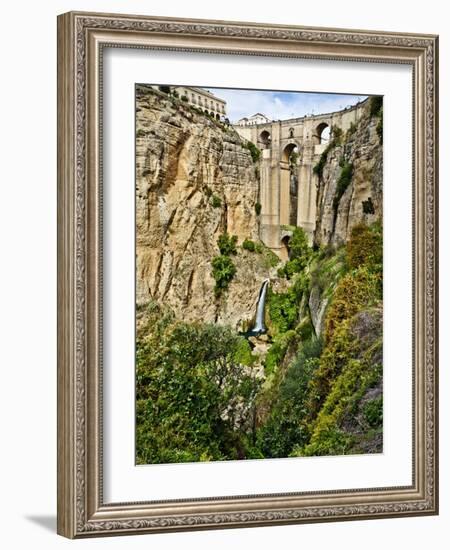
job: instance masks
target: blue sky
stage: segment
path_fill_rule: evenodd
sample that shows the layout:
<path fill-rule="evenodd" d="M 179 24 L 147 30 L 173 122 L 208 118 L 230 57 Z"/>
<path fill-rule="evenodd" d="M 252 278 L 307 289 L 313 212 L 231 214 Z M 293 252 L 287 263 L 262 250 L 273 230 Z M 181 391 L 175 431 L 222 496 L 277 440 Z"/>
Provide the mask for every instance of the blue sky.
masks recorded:
<path fill-rule="evenodd" d="M 290 118 L 300 117 L 305 115 L 325 113 L 342 109 L 368 97 L 363 95 L 358 96 L 352 95 L 294 92 L 278 92 L 254 90 L 243 90 L 212 88 L 206 88 L 227 102 L 227 116 L 233 122 L 245 116 L 250 116 L 259 111 L 274 120 L 282 120 Z"/>

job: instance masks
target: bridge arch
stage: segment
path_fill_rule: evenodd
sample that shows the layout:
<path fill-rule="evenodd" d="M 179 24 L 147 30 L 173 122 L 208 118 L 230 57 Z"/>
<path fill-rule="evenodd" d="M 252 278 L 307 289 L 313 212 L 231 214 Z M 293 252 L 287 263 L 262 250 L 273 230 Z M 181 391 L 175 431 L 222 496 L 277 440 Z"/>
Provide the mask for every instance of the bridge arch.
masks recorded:
<path fill-rule="evenodd" d="M 261 208 L 260 235 L 262 241 L 281 257 L 289 253 L 289 237 L 281 233 L 288 226 L 302 227 L 307 233 L 310 241 L 312 240 L 316 219 L 317 194 L 319 189 L 317 175 L 314 170 L 328 144 L 352 123 L 356 124 L 366 111 L 364 105 L 358 105 L 353 108 L 324 114 L 310 115 L 284 120 L 273 120 L 251 126 L 238 124 L 234 125 L 238 133 L 246 140 L 253 141 L 262 151 L 260 158 L 260 189 L 259 193 Z M 365 210 L 369 210 L 370 206 L 364 205 Z M 299 153 L 299 158 L 292 153 Z"/>
<path fill-rule="evenodd" d="M 263 130 L 259 135 L 259 136 L 258 140 L 263 149 L 267 149 L 271 147 L 271 135 L 269 131 L 265 130 Z"/>
<path fill-rule="evenodd" d="M 282 150 L 281 159 L 283 161 L 288 163 L 290 159 L 293 152 L 299 154 L 300 150 L 299 144 L 295 141 L 290 141 L 289 143 L 284 145 Z"/>
<path fill-rule="evenodd" d="M 285 261 L 289 260 L 290 253 L 290 249 L 289 244 L 291 238 L 289 235 L 285 235 L 281 240 L 281 244 L 280 255 L 282 260 Z"/>
<path fill-rule="evenodd" d="M 315 127 L 314 140 L 315 144 L 325 144 L 329 142 L 331 129 L 330 125 L 326 122 L 320 122 L 322 123 L 318 124 L 316 128 Z"/>

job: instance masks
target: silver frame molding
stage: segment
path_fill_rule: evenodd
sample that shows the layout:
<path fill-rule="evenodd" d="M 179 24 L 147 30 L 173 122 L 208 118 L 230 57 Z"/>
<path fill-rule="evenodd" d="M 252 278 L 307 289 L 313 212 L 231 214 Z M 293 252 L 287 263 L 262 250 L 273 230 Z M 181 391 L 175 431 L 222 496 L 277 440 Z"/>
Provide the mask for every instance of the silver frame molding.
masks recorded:
<path fill-rule="evenodd" d="M 58 16 L 58 523 L 58 533 L 70 538 L 93 536 L 363 519 L 438 514 L 438 326 L 438 257 L 437 119 L 438 111 L 438 36 L 217 21 L 71 12 Z M 271 56 L 410 64 L 413 69 L 413 145 L 413 255 L 414 259 L 413 332 L 413 484 L 406 487 L 227 497 L 157 502 L 125 503 L 104 504 L 102 494 L 102 292 L 101 190 L 102 182 L 101 121 L 102 51 L 104 46 Z"/>

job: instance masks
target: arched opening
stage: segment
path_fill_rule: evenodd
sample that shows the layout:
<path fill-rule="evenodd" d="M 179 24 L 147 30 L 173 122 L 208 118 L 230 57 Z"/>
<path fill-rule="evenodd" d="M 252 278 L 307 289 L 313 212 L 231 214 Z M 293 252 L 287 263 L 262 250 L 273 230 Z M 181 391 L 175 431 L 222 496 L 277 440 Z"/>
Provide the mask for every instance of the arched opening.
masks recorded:
<path fill-rule="evenodd" d="M 285 261 L 289 260 L 290 254 L 290 246 L 289 248 L 290 237 L 289 235 L 285 235 L 281 240 L 281 246 L 282 244 L 281 251 L 281 258 L 284 262 Z"/>
<path fill-rule="evenodd" d="M 259 137 L 259 142 L 262 147 L 261 148 L 265 149 L 270 148 L 271 141 L 271 137 L 270 133 L 266 130 L 262 131 Z"/>
<path fill-rule="evenodd" d="M 314 137 L 315 144 L 326 144 L 329 142 L 330 138 L 330 126 L 326 123 L 324 122 L 319 124 L 316 128 L 316 129 Z"/>
<path fill-rule="evenodd" d="M 214 116 L 216 116 L 216 120 L 220 120 L 220 115 L 218 113 Z"/>
<path fill-rule="evenodd" d="M 289 163 L 290 164 L 293 162 L 297 163 L 298 157 L 298 153 L 299 153 L 297 144 L 293 143 L 289 143 L 284 149 L 282 155 L 282 160 Z"/>
<path fill-rule="evenodd" d="M 289 137 L 292 138 L 294 137 L 294 128 L 290 128 L 289 131 Z"/>

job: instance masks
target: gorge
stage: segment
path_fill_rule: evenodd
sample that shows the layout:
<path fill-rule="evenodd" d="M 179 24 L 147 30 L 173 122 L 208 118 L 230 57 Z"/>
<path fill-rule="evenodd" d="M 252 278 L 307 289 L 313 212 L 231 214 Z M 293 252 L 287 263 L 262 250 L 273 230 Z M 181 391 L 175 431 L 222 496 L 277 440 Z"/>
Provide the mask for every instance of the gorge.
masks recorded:
<path fill-rule="evenodd" d="M 139 463 L 321 455 L 380 452 L 382 446 L 382 99 L 371 97 L 350 109 L 334 113 L 260 124 L 248 129 L 222 122 L 178 98 L 145 85 L 136 86 L 136 285 L 137 319 L 137 451 Z M 167 438 L 153 427 L 159 423 L 168 431 Z M 326 143 L 321 138 L 327 126 L 331 132 Z M 166 393 L 166 388 L 178 388 L 175 393 Z"/>

